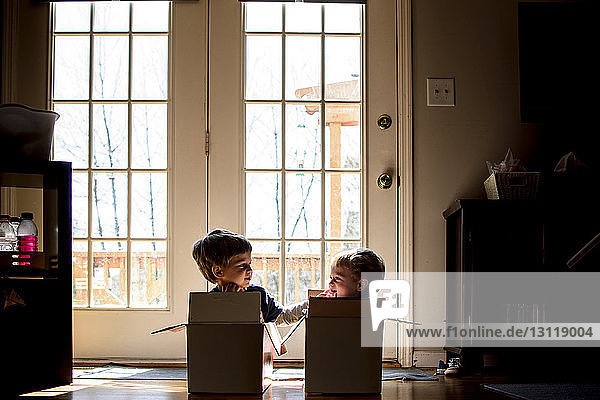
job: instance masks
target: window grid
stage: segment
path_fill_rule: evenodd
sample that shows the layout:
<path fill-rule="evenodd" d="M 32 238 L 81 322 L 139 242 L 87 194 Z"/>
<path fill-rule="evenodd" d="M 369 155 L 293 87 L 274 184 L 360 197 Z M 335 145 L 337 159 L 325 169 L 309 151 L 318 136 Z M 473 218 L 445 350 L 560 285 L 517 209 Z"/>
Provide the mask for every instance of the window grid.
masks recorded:
<path fill-rule="evenodd" d="M 279 238 L 252 236 L 247 237 L 252 241 L 280 243 L 279 298 L 284 304 L 286 300 L 286 262 L 287 254 L 286 243 L 297 242 L 320 243 L 321 287 L 326 289 L 328 278 L 325 274 L 327 270 L 326 260 L 326 250 L 327 244 L 344 243 L 352 243 L 363 246 L 364 241 L 363 229 L 364 211 L 364 197 L 362 193 L 364 176 L 362 150 L 360 158 L 361 162 L 358 169 L 334 168 L 326 168 L 325 118 L 326 106 L 330 104 L 355 104 L 360 106 L 360 114 L 361 150 L 364 127 L 362 116 L 364 112 L 363 69 L 364 56 L 363 52 L 364 34 L 363 25 L 364 7 L 361 7 L 361 28 L 360 33 L 335 33 L 325 32 L 325 6 L 321 4 L 321 32 L 304 33 L 295 31 L 290 33 L 286 32 L 286 5 L 282 5 L 282 26 L 280 32 L 246 32 L 246 5 L 244 4 L 242 15 L 243 37 L 243 43 L 242 47 L 244 63 L 244 69 L 242 86 L 243 122 L 243 136 L 242 140 L 244 151 L 243 183 L 244 191 L 244 211 L 243 226 L 246 231 L 246 173 L 276 173 L 281 175 L 281 199 L 280 206 L 281 210 L 280 223 L 281 229 Z M 321 223 L 320 238 L 287 238 L 286 221 L 286 175 L 291 172 L 304 173 L 320 172 L 321 184 Z M 326 173 L 342 173 L 360 173 L 360 220 L 359 224 L 361 231 L 359 239 L 326 238 L 325 218 L 326 205 Z M 281 104 L 281 166 L 277 168 L 247 168 L 246 163 L 246 107 L 250 104 Z M 246 99 L 246 47 L 247 37 L 280 35 L 282 48 L 281 59 L 281 100 Z M 295 169 L 286 167 L 286 105 L 304 105 L 308 103 L 319 104 L 320 109 L 321 161 L 321 168 L 315 169 Z M 326 100 L 325 95 L 326 86 L 325 75 L 325 41 L 327 37 L 359 37 L 361 44 L 360 49 L 361 79 L 359 83 L 361 96 L 359 100 Z M 286 100 L 286 40 L 287 36 L 300 37 L 311 37 L 320 36 L 321 47 L 320 52 L 320 99 L 303 99 Z"/>
<path fill-rule="evenodd" d="M 169 156 L 167 151 L 167 168 L 132 168 L 132 109 L 135 104 L 163 104 L 168 107 L 170 100 L 170 84 L 167 85 L 167 95 L 165 99 L 150 99 L 136 100 L 132 99 L 133 53 L 133 37 L 153 36 L 167 37 L 169 49 L 171 40 L 171 6 L 168 7 L 168 27 L 166 32 L 144 31 L 133 31 L 133 18 L 134 10 L 133 3 L 129 3 L 129 25 L 128 30 L 110 31 L 94 31 L 95 6 L 92 2 L 90 9 L 90 31 L 62 31 L 54 32 L 55 9 L 53 4 L 52 15 L 52 76 L 55 57 L 54 45 L 56 37 L 89 37 L 89 69 L 88 96 L 87 100 L 75 99 L 62 99 L 54 100 L 53 95 L 55 79 L 51 79 L 52 88 L 50 98 L 51 108 L 54 109 L 56 105 L 88 104 L 88 168 L 73 168 L 74 173 L 86 173 L 88 186 L 87 233 L 86 237 L 73 237 L 73 241 L 87 242 L 87 304 L 83 306 L 74 305 L 74 308 L 100 310 L 104 309 L 135 310 L 163 310 L 169 308 L 169 299 L 167 295 L 169 289 L 168 278 L 168 254 L 169 250 L 167 234 L 163 237 L 131 237 L 132 203 L 132 175 L 143 173 L 158 173 L 168 175 Z M 154 242 L 166 244 L 165 262 L 166 266 L 166 281 L 165 294 L 166 302 L 164 307 L 131 307 L 132 299 L 132 282 L 131 278 L 132 260 L 132 243 Z M 93 176 L 97 173 L 127 173 L 127 225 L 125 237 L 118 237 L 94 236 L 93 229 Z M 93 162 L 94 119 L 93 108 L 94 104 L 127 104 L 127 168 L 102 168 L 94 167 Z M 94 81 L 94 38 L 99 37 L 111 37 L 119 37 L 128 36 L 128 68 L 127 99 L 93 99 Z M 102 242 L 126 242 L 126 304 L 122 306 L 115 306 L 107 305 L 93 306 L 92 301 L 94 272 L 93 257 L 94 252 L 93 244 Z M 169 223 L 167 219 L 166 233 L 169 231 Z M 169 190 L 167 177 L 167 190 Z"/>

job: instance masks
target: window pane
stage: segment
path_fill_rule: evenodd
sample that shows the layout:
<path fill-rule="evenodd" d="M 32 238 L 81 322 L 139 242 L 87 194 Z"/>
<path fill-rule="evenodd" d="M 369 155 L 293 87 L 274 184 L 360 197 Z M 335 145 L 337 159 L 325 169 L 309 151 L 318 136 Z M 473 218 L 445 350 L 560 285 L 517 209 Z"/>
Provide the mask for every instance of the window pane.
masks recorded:
<path fill-rule="evenodd" d="M 54 83 L 53 84 L 53 99 L 87 100 L 89 96 L 89 65 L 90 55 L 89 53 L 90 41 L 88 37 L 60 37 L 55 37 Z"/>
<path fill-rule="evenodd" d="M 325 228 L 327 238 L 333 238 L 360 239 L 360 173 L 327 173 L 325 185 Z"/>
<path fill-rule="evenodd" d="M 245 29 L 248 32 L 281 32 L 282 28 L 282 11 L 281 4 L 267 3 L 245 3 L 245 14 L 246 18 Z"/>
<path fill-rule="evenodd" d="M 88 246 L 87 241 L 72 241 L 72 256 L 73 278 L 72 286 L 73 294 L 73 306 L 78 307 L 88 307 Z"/>
<path fill-rule="evenodd" d="M 275 100 L 281 99 L 282 81 L 282 40 L 280 36 L 247 36 L 246 41 L 246 60 L 245 99 L 252 99 Z"/>
<path fill-rule="evenodd" d="M 349 250 L 354 249 L 360 247 L 360 242 L 325 242 L 325 287 L 328 287 L 329 278 L 331 270 L 331 263 L 334 256 L 340 252 Z"/>
<path fill-rule="evenodd" d="M 321 287 L 321 242 L 286 242 L 286 279 L 285 290 L 286 294 L 285 298 L 288 305 L 308 299 L 308 289 L 316 289 Z"/>
<path fill-rule="evenodd" d="M 345 4 L 327 4 L 325 7 L 325 32 L 330 33 L 360 33 L 361 29 L 361 5 Z"/>
<path fill-rule="evenodd" d="M 92 268 L 93 275 L 92 280 L 92 306 L 113 307 L 125 307 L 127 300 L 126 264 L 127 254 L 126 242 L 122 241 L 94 241 L 92 245 L 92 259 L 93 263 Z"/>
<path fill-rule="evenodd" d="M 93 173 L 92 200 L 92 233 L 94 237 L 126 237 L 127 233 L 127 177 L 126 173 Z"/>
<path fill-rule="evenodd" d="M 93 61 L 94 59 L 93 96 L 94 99 L 127 99 L 128 95 L 128 76 L 129 54 L 128 50 L 129 40 L 127 36 L 94 36 L 94 50 Z"/>
<path fill-rule="evenodd" d="M 281 181 L 280 174 L 274 173 L 246 173 L 246 235 L 250 237 L 267 238 L 279 238 L 281 234 L 280 228 L 281 210 Z"/>
<path fill-rule="evenodd" d="M 167 32 L 169 25 L 169 2 L 145 1 L 147 2 L 133 2 L 132 29 L 133 31 L 142 32 Z"/>
<path fill-rule="evenodd" d="M 285 26 L 287 32 L 321 32 L 322 21 L 321 12 L 321 4 L 300 3 L 294 4 L 293 3 L 289 3 L 285 5 L 286 9 L 286 22 Z"/>
<path fill-rule="evenodd" d="M 252 240 L 252 262 L 253 274 L 251 284 L 262 286 L 273 296 L 279 300 L 279 274 L 281 263 L 281 246 L 280 242 L 257 241 Z"/>
<path fill-rule="evenodd" d="M 122 307 L 163 308 L 167 305 L 166 283 L 167 211 L 168 86 L 170 2 L 163 1 L 81 2 L 53 3 L 54 17 L 53 32 L 64 32 L 53 36 L 52 83 L 52 107 L 62 116 L 54 126 L 53 159 L 71 161 L 74 169 L 72 180 L 73 287 L 73 305 L 80 307 Z M 90 236 L 94 239 L 88 253 L 87 244 Z M 87 265 L 90 252 L 93 266 Z M 88 278 L 88 266 L 94 274 Z M 88 283 L 94 289 L 88 293 Z M 125 171 L 105 172 L 112 169 Z"/>
<path fill-rule="evenodd" d="M 290 104 L 286 104 L 286 168 L 291 169 L 321 169 L 321 128 L 320 124 L 321 116 L 319 104 L 296 105 Z"/>
<path fill-rule="evenodd" d="M 114 31 L 129 31 L 129 11 L 130 5 L 128 2 L 114 1 L 108 2 L 94 2 L 94 13 L 93 28 L 95 32 Z"/>
<path fill-rule="evenodd" d="M 89 122 L 89 108 L 88 104 L 54 104 L 54 111 L 60 114 L 60 118 L 56 122 L 54 129 L 53 142 L 54 147 L 53 158 L 55 160 L 68 161 L 72 162 L 72 168 L 88 168 L 89 138 L 88 139 Z"/>
<path fill-rule="evenodd" d="M 132 214 L 131 227 L 131 237 L 162 238 L 166 238 L 167 178 L 166 173 L 132 173 L 131 178 L 132 201 L 131 210 Z"/>
<path fill-rule="evenodd" d="M 326 168 L 360 169 L 361 159 L 360 105 L 358 104 L 327 104 L 325 110 L 325 152 Z"/>
<path fill-rule="evenodd" d="M 132 63 L 132 99 L 167 99 L 167 85 L 168 81 L 167 77 L 168 67 L 168 40 L 167 36 L 133 36 Z"/>
<path fill-rule="evenodd" d="M 127 168 L 128 136 L 128 115 L 127 104 L 93 104 L 93 167 L 100 168 Z"/>
<path fill-rule="evenodd" d="M 326 100 L 360 100 L 361 96 L 361 90 L 360 85 L 361 61 L 360 37 L 325 37 L 325 79 L 326 83 L 325 92 L 325 96 Z"/>
<path fill-rule="evenodd" d="M 167 104 L 133 104 L 132 107 L 132 168 L 167 168 Z"/>
<path fill-rule="evenodd" d="M 321 173 L 286 173 L 286 238 L 321 238 Z"/>
<path fill-rule="evenodd" d="M 321 99 L 321 36 L 286 36 L 286 99 L 290 100 L 297 99 Z"/>
<path fill-rule="evenodd" d="M 245 117 L 246 125 L 246 146 L 245 150 L 246 156 L 246 168 L 281 168 L 281 104 L 247 104 Z"/>
<path fill-rule="evenodd" d="M 88 172 L 73 172 L 72 177 L 72 231 L 73 237 L 87 237 L 88 233 Z"/>
<path fill-rule="evenodd" d="M 90 30 L 90 3 L 66 2 L 61 2 L 59 3 L 54 3 L 55 11 L 54 32 L 86 32 Z"/>
<path fill-rule="evenodd" d="M 131 244 L 131 307 L 148 307 L 157 308 L 166 307 L 167 274 L 166 273 L 166 242 L 161 241 L 143 242 L 134 240 Z"/>

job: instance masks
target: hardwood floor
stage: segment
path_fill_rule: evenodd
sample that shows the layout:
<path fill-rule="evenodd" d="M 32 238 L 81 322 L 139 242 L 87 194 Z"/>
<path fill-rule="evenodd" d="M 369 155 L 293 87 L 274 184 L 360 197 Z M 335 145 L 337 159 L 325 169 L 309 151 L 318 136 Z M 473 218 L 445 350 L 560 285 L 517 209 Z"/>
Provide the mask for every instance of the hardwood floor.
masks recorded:
<path fill-rule="evenodd" d="M 42 396 L 60 400 L 64 399 L 83 400 L 95 399 L 106 400 L 143 400 L 180 400 L 185 399 L 192 400 L 205 398 L 210 399 L 263 399 L 276 400 L 323 399 L 332 400 L 346 398 L 376 400 L 400 399 L 404 400 L 439 399 L 506 399 L 506 398 L 481 388 L 481 383 L 493 383 L 506 382 L 505 378 L 493 377 L 450 378 L 441 377 L 439 381 L 384 381 L 381 396 L 324 396 L 308 395 L 303 392 L 303 381 L 282 381 L 276 382 L 261 396 L 243 395 L 188 395 L 186 381 L 182 380 L 144 381 L 138 380 L 112 380 L 76 379 L 72 385 L 50 389 L 43 392 Z M 39 398 L 40 394 L 36 393 L 19 397 L 19 399 L 28 399 Z"/>

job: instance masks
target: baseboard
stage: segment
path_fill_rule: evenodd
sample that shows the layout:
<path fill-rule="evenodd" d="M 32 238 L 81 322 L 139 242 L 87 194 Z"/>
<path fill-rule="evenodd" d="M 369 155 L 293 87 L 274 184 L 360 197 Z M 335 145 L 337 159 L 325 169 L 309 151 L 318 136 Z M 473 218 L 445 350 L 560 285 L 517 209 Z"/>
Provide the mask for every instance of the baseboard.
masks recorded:
<path fill-rule="evenodd" d="M 73 359 L 73 366 L 78 367 L 98 367 L 110 365 L 150 368 L 167 367 L 186 367 L 187 363 L 185 359 L 171 360 L 141 360 L 109 358 L 107 359 Z M 303 360 L 274 360 L 273 364 L 276 367 L 282 368 L 287 367 L 304 367 L 304 363 Z"/>
<path fill-rule="evenodd" d="M 99 367 L 108 365 L 112 365 L 136 367 L 150 368 L 165 367 L 181 367 L 183 368 L 187 366 L 186 360 L 179 359 L 175 360 L 139 360 L 116 358 L 109 358 L 105 359 L 73 359 L 73 367 Z M 304 360 L 274 360 L 273 363 L 274 367 L 283 368 L 289 367 L 304 368 Z M 403 367 L 398 362 L 383 361 L 382 366 L 386 368 L 398 368 Z"/>
<path fill-rule="evenodd" d="M 97 367 L 109 365 L 129 366 L 136 367 L 154 368 L 155 367 L 186 367 L 187 363 L 185 359 L 172 359 L 168 360 L 158 359 L 136 359 L 114 358 L 108 358 L 104 359 L 73 359 L 73 367 Z"/>

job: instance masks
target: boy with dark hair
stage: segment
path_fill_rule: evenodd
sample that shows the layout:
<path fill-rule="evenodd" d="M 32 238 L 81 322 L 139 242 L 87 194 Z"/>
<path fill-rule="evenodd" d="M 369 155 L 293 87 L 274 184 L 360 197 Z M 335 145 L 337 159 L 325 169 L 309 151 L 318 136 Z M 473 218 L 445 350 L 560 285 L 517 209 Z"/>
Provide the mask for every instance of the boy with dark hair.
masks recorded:
<path fill-rule="evenodd" d="M 192 255 L 204 277 L 210 282 L 217 285 L 211 292 L 260 292 L 261 298 L 261 311 L 265 322 L 274 322 L 278 324 L 290 324 L 299 320 L 303 316 L 303 311 L 308 305 L 307 301 L 284 308 L 262 287 L 250 284 L 253 272 L 251 266 L 252 258 L 251 253 L 252 247 L 249 241 L 242 235 L 222 229 L 216 229 L 209 232 L 204 238 L 197 240 L 193 247 Z"/>
<path fill-rule="evenodd" d="M 376 273 L 381 273 L 382 280 L 385 269 L 385 265 L 383 259 L 372 250 L 365 248 L 358 248 L 338 253 L 332 261 L 329 289 L 319 295 L 319 297 L 360 297 L 360 293 L 368 287 L 368 283 L 365 279 L 361 279 L 361 273 L 365 272 Z"/>

